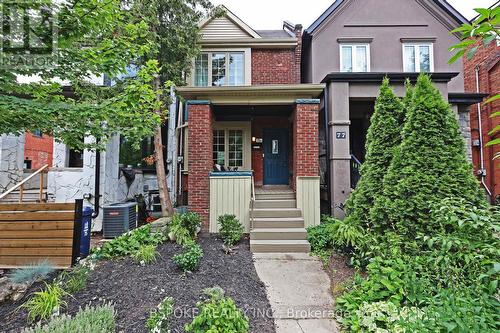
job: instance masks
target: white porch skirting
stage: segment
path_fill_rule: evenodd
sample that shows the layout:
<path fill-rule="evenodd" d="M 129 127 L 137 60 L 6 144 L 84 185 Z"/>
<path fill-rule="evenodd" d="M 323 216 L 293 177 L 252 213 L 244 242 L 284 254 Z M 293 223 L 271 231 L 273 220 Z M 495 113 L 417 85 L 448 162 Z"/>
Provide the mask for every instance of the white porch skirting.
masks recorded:
<path fill-rule="evenodd" d="M 306 228 L 312 226 L 320 225 L 320 176 L 317 177 L 297 177 L 297 181 L 296 185 L 297 191 L 297 208 L 302 209 L 305 225 Z"/>
<path fill-rule="evenodd" d="M 233 175 L 227 174 L 221 175 L 212 174 L 210 178 L 210 233 L 218 233 L 219 229 L 217 222 L 217 218 L 222 215 L 229 214 L 235 215 L 244 227 L 246 233 L 250 233 L 250 209 L 249 211 L 251 196 L 251 173 L 236 173 Z"/>

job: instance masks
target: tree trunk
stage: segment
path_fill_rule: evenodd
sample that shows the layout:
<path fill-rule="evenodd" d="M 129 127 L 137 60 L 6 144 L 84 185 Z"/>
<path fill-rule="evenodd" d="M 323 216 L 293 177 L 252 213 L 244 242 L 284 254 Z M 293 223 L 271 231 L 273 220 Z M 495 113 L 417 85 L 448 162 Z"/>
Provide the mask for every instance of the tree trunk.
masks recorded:
<path fill-rule="evenodd" d="M 162 214 L 163 217 L 168 217 L 173 215 L 174 211 L 170 197 L 168 189 L 164 160 L 162 136 L 162 128 L 163 127 L 159 126 L 156 131 L 154 139 L 156 170 L 160 201 L 161 204 Z M 155 81 L 155 88 L 160 90 L 161 83 L 158 77 Z M 158 110 L 159 114 L 162 110 Z"/>

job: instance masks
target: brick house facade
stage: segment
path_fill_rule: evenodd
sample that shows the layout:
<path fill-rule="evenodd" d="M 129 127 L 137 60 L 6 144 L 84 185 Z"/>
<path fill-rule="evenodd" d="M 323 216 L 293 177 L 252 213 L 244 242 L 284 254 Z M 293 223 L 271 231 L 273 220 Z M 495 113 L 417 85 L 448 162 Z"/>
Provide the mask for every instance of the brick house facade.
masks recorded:
<path fill-rule="evenodd" d="M 53 138 L 47 135 L 35 133 L 35 134 L 27 132 L 25 135 L 25 167 L 28 169 L 38 169 L 45 165 L 52 166 L 53 154 Z"/>
<path fill-rule="evenodd" d="M 470 120 L 471 124 L 472 157 L 475 171 L 479 179 L 484 181 L 484 185 L 491 194 L 492 200 L 498 203 L 500 199 L 500 160 L 493 160 L 494 155 L 500 153 L 500 146 L 484 147 L 491 140 L 499 137 L 500 133 L 496 132 L 493 136 L 489 134 L 495 127 L 500 125 L 500 118 L 491 118 L 492 114 L 500 109 L 500 101 L 498 100 L 491 103 L 481 105 L 481 120 L 482 140 L 479 140 L 480 136 L 479 112 L 477 104 L 471 106 Z M 487 98 L 500 93 L 500 42 L 493 41 L 488 47 L 479 47 L 477 52 L 472 59 L 464 58 L 464 66 L 465 88 L 467 92 L 475 93 L 477 91 L 490 94 Z M 481 163 L 481 149 L 483 153 L 483 163 Z M 479 86 L 477 88 L 476 73 Z"/>
<path fill-rule="evenodd" d="M 184 173 L 178 177 L 187 191 L 187 207 L 202 217 L 204 231 L 218 232 L 217 217 L 224 214 L 235 214 L 248 232 L 254 232 L 250 220 L 250 197 L 262 189 L 277 188 L 294 194 L 297 207 L 306 226 L 319 224 L 319 200 L 310 200 L 319 197 L 319 98 L 325 86 L 319 84 L 301 84 L 302 26 L 285 22 L 282 30 L 253 30 L 228 10 L 226 16 L 201 23 L 202 33 L 202 53 L 194 62 L 194 68 L 186 87 L 178 88 L 177 93 L 186 100 L 179 113 L 184 116 L 183 147 L 180 152 L 184 159 Z"/>

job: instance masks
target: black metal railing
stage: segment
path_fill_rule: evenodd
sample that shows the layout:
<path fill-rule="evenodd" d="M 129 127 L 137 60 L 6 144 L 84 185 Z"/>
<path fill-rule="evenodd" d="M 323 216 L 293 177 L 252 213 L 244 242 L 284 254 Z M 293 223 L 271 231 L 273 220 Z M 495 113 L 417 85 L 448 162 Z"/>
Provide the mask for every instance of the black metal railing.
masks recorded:
<path fill-rule="evenodd" d="M 353 155 L 351 155 L 351 165 L 350 169 L 351 169 L 350 175 L 351 181 L 351 188 L 355 189 L 361 177 L 360 170 L 362 163 Z"/>

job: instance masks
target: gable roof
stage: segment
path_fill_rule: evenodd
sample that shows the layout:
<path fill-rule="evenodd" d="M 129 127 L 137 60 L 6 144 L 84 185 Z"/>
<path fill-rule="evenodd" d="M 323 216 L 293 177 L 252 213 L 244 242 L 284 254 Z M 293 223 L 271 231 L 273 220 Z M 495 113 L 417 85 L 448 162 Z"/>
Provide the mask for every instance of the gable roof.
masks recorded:
<path fill-rule="evenodd" d="M 281 29 L 283 30 L 256 30 L 256 31 L 261 37 L 266 38 L 287 38 L 296 37 L 285 31 L 287 30 Z"/>
<path fill-rule="evenodd" d="M 230 21 L 245 33 L 254 38 L 261 38 L 261 36 L 237 16 L 226 7 L 224 5 L 220 5 L 220 6 L 225 12 L 224 17 L 228 19 Z M 200 22 L 199 25 L 200 29 L 201 29 L 206 26 L 216 18 L 210 17 Z"/>
<path fill-rule="evenodd" d="M 306 31 L 307 34 L 312 34 L 317 28 L 321 26 L 324 21 L 340 7 L 344 2 L 350 0 L 337 0 L 315 21 L 311 25 Z M 432 0 L 442 9 L 455 20 L 460 24 L 470 23 L 466 18 L 445 0 Z"/>

